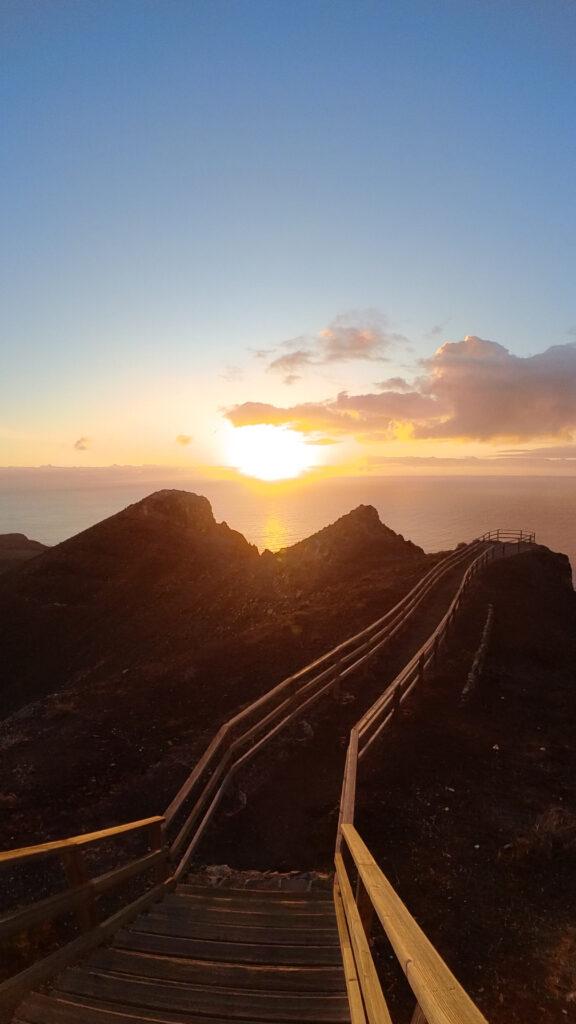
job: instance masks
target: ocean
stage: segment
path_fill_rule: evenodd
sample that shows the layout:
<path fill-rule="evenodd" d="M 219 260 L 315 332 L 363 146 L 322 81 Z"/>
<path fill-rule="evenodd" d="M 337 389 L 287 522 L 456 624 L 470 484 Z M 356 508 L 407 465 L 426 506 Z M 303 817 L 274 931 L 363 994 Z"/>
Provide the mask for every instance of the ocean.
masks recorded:
<path fill-rule="evenodd" d="M 0 482 L 0 533 L 19 532 L 48 544 L 55 544 L 133 503 L 162 486 L 178 487 L 203 494 L 211 501 L 215 516 L 246 536 L 258 548 L 276 550 L 308 536 L 362 503 L 375 505 L 384 523 L 430 552 L 448 548 L 490 529 L 503 528 L 534 530 L 538 541 L 568 555 L 576 569 L 576 477 L 390 477 L 343 478 L 270 487 L 244 482 L 182 479 L 165 482 L 135 481 L 108 486 L 93 485 L 39 488 L 18 486 L 17 479 Z"/>

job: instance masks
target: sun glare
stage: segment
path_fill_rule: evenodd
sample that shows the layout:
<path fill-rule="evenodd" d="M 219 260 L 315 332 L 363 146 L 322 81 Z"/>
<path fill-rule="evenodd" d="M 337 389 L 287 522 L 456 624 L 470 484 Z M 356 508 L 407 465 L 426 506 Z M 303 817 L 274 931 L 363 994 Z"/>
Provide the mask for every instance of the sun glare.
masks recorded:
<path fill-rule="evenodd" d="M 227 456 L 230 464 L 244 475 L 267 481 L 271 481 L 294 478 L 317 463 L 317 453 L 315 446 L 307 445 L 300 434 L 287 428 L 263 425 L 234 428 L 227 439 Z"/>

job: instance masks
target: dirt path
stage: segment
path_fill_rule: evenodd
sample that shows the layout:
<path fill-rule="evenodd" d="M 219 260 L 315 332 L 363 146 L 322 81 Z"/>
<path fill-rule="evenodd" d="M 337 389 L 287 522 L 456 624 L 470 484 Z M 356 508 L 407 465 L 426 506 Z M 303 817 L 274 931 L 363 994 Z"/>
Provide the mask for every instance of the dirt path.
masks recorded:
<path fill-rule="evenodd" d="M 383 652 L 366 671 L 348 679 L 342 705 L 331 699 L 324 699 L 313 712 L 267 747 L 239 778 L 239 789 L 228 797 L 199 849 L 198 861 L 209 864 L 224 863 L 239 869 L 306 870 L 331 867 L 345 754 L 351 727 L 393 679 L 442 618 L 464 574 L 466 564 L 450 572 L 415 615 L 408 629 Z"/>

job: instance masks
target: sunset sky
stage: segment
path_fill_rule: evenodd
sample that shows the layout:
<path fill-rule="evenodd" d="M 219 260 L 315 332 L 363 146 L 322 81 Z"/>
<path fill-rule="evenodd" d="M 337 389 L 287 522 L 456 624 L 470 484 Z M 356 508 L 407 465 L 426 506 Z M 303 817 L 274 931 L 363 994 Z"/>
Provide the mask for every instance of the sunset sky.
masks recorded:
<path fill-rule="evenodd" d="M 421 471 L 574 472 L 576 439 L 576 5 L 565 0 L 394 0 L 229 0 L 0 0 L 2 147 L 0 154 L 1 279 L 0 466 L 147 464 L 190 467 L 214 475 L 233 467 L 257 476 L 293 476 L 310 467 L 335 473 Z"/>

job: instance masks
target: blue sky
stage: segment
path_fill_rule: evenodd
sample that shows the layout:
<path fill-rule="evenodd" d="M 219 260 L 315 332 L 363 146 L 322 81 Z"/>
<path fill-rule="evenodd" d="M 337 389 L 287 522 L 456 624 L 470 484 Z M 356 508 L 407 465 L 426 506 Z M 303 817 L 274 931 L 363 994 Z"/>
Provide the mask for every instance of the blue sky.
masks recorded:
<path fill-rule="evenodd" d="M 219 460 L 210 438 L 218 428 L 221 407 L 249 401 L 287 403 L 328 400 L 339 390 L 373 387 L 374 366 L 352 362 L 302 378 L 290 391 L 251 355 L 250 348 L 275 348 L 287 339 L 319 332 L 341 314 L 379 310 L 390 331 L 408 339 L 390 355 L 390 373 L 400 372 L 443 342 L 477 334 L 526 357 L 575 340 L 576 176 L 576 5 L 563 0 L 478 2 L 243 2 L 0 0 L 2 149 L 0 160 L 2 382 L 0 386 L 0 464 L 78 461 L 77 438 L 89 437 L 82 455 L 92 462 Z M 195 438 L 190 452 L 174 451 L 174 435 L 185 433 Z M 226 381 L 221 375 L 228 365 L 240 368 Z"/>

